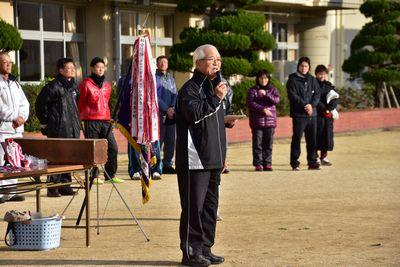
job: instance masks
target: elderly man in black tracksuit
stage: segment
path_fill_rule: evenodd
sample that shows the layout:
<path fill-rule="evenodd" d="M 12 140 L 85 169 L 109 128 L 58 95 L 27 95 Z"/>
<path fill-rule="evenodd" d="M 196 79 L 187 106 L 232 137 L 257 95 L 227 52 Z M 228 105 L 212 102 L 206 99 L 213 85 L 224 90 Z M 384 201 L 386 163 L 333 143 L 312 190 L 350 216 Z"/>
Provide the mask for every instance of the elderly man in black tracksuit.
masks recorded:
<path fill-rule="evenodd" d="M 310 67 L 310 59 L 306 57 L 303 57 L 299 59 L 297 67 L 297 72 L 290 75 L 286 85 L 288 96 L 290 103 L 290 115 L 292 118 L 293 128 L 293 132 L 291 144 L 290 160 L 290 164 L 293 170 L 295 171 L 299 170 L 300 161 L 298 161 L 300 154 L 300 144 L 303 133 L 305 131 L 308 167 L 311 170 L 315 170 L 319 169 L 319 165 L 317 162 L 317 158 L 315 153 L 316 149 L 317 115 L 316 106 L 318 105 L 320 98 L 319 85 L 317 80 L 309 73 Z"/>
<path fill-rule="evenodd" d="M 226 150 L 226 142 L 225 123 L 234 125 L 234 121 L 224 121 L 226 102 L 227 85 L 221 81 L 216 74 L 220 67 L 221 58 L 216 48 L 210 45 L 204 45 L 197 48 L 194 53 L 194 60 L 196 67 L 193 77 L 183 85 L 178 94 L 176 109 L 177 136 L 176 151 L 176 166 L 181 203 L 180 234 L 180 246 L 183 253 L 182 264 L 192 266 L 207 266 L 222 263 L 225 259 L 210 252 L 214 243 L 219 195 L 220 174 L 224 165 Z"/>

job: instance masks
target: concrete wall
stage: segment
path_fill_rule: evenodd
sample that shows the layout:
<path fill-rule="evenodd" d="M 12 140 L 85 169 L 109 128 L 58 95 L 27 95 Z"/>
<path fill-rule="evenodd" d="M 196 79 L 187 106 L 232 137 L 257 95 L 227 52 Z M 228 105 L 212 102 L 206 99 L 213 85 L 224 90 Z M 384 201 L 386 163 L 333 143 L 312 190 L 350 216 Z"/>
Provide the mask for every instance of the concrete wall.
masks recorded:
<path fill-rule="evenodd" d="M 327 28 L 326 21 L 326 17 L 322 12 L 321 16 L 317 17 L 312 16 L 312 17 L 303 18 L 297 26 L 298 31 L 300 32 L 299 49 L 299 57 L 306 56 L 310 58 L 311 62 L 311 72 L 313 73 L 316 65 L 321 64 L 327 65 L 330 61 L 329 54 L 330 56 L 329 50 L 330 48 L 329 43 L 330 35 Z"/>

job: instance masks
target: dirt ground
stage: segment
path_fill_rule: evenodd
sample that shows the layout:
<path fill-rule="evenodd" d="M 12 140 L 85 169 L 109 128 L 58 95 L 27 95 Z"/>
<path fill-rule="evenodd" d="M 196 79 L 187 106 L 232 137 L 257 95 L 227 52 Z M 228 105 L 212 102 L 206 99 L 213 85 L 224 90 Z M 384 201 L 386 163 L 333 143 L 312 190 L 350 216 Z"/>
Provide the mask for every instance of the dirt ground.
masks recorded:
<path fill-rule="evenodd" d="M 301 160 L 303 164 L 301 172 L 293 172 L 288 164 L 290 144 L 288 140 L 277 140 L 274 145 L 273 173 L 254 172 L 251 163 L 251 143 L 237 144 L 229 146 L 229 166 L 231 173 L 223 176 L 220 193 L 220 212 L 223 219 L 217 226 L 217 237 L 213 252 L 226 256 L 226 261 L 222 266 L 400 266 L 400 129 L 336 136 L 335 151 L 328 156 L 334 165 L 318 171 L 307 171 L 305 165 L 305 148 L 303 143 Z M 96 229 L 92 229 L 92 246 L 86 249 L 84 230 L 63 228 L 61 246 L 56 250 L 38 252 L 26 251 L 10 251 L 3 242 L 6 226 L 5 222 L 0 221 L 0 265 L 20 266 L 67 265 L 94 266 L 178 266 L 181 259 L 178 236 L 179 216 L 180 211 L 176 177 L 172 175 L 164 175 L 161 181 L 155 181 L 151 190 L 152 198 L 148 204 L 141 205 L 139 182 L 130 180 L 127 174 L 127 155 L 120 155 L 118 176 L 126 180 L 119 188 L 151 240 L 147 242 L 116 193 L 113 191 L 106 213 L 104 208 L 111 191 L 111 185 L 100 185 L 100 211 L 101 222 L 100 235 L 96 235 Z M 51 199 L 44 197 L 42 203 L 45 214 L 61 213 L 70 198 Z M 0 205 L 1 217 L 9 209 L 35 209 L 35 197 L 31 192 L 24 203 L 8 203 Z M 66 213 L 63 225 L 73 225 L 84 195 L 82 191 Z M 96 213 L 95 190 L 92 194 L 92 216 Z"/>

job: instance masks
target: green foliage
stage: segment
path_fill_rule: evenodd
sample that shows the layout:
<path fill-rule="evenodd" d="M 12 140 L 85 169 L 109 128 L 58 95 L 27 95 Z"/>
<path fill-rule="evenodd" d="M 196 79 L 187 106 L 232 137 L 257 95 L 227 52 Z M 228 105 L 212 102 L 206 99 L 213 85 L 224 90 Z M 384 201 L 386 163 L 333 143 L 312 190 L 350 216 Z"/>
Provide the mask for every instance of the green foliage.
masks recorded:
<path fill-rule="evenodd" d="M 4 52 L 13 51 L 19 50 L 22 46 L 22 39 L 19 32 L 18 31 L 15 27 L 1 19 L 0 20 L 0 52 Z"/>
<path fill-rule="evenodd" d="M 378 81 L 399 81 L 400 79 L 400 73 L 398 70 L 394 69 L 374 69 L 369 71 L 362 74 L 363 79 L 368 83 L 375 84 L 377 80 Z"/>
<path fill-rule="evenodd" d="M 188 54 L 180 53 L 171 53 L 171 55 L 168 62 L 169 64 L 169 68 L 176 71 L 185 72 L 189 70 L 193 67 L 193 61 L 192 57 Z"/>
<path fill-rule="evenodd" d="M 366 82 L 374 85 L 376 98 L 376 106 L 383 107 L 383 92 L 381 89 L 382 82 L 392 83 L 400 80 L 400 23 L 400 2 L 391 0 L 367 0 L 361 5 L 360 10 L 366 17 L 372 18 L 372 21 L 364 25 L 360 32 L 354 39 L 351 45 L 351 56 L 343 62 L 342 68 L 344 71 L 350 73 L 352 77 L 362 77 Z"/>
<path fill-rule="evenodd" d="M 375 0 L 371 1 L 365 1 L 360 7 L 360 12 L 366 16 L 367 18 L 375 15 L 378 13 L 382 13 L 389 9 L 390 5 L 387 0 Z"/>
<path fill-rule="evenodd" d="M 30 105 L 29 117 L 27 121 L 24 125 L 24 130 L 28 132 L 36 132 L 40 131 L 40 123 L 37 117 L 36 118 L 35 105 L 36 99 L 38 95 L 42 89 L 45 84 L 45 81 L 43 81 L 39 84 L 24 84 L 23 83 L 22 88 L 28 101 Z"/>
<path fill-rule="evenodd" d="M 24 125 L 24 130 L 27 132 L 40 132 L 40 123 L 36 115 L 35 108 L 36 99 L 42 89 L 45 85 L 47 83 L 53 79 L 48 78 L 42 81 L 38 84 L 22 84 L 22 88 L 27 99 L 30 104 L 30 111 L 28 121 Z M 114 82 L 112 85 L 112 92 L 110 97 L 111 107 L 114 108 L 116 104 L 118 96 L 117 93 L 117 86 Z"/>
<path fill-rule="evenodd" d="M 247 103 L 246 105 L 248 91 L 251 87 L 255 86 L 255 79 L 250 79 L 248 78 L 237 84 L 232 86 L 233 94 L 233 110 L 235 114 L 244 114 L 248 115 Z M 276 87 L 280 95 L 280 102 L 277 106 L 277 116 L 287 116 L 289 113 L 289 102 L 287 96 L 286 90 L 284 85 L 283 85 L 277 80 L 273 78 L 271 81 L 271 84 Z"/>
<path fill-rule="evenodd" d="M 230 15 L 223 15 L 218 17 L 209 24 L 209 29 L 221 32 L 231 32 L 235 33 L 248 35 L 259 29 L 263 29 L 265 22 L 265 18 L 263 14 L 259 13 L 250 13 L 243 11 L 238 11 L 237 13 L 233 13 Z"/>
<path fill-rule="evenodd" d="M 359 109 L 374 108 L 374 100 L 373 93 L 374 89 L 372 87 L 368 87 L 363 90 L 359 90 L 350 88 L 336 88 L 340 96 L 338 107 L 339 111 L 350 111 Z"/>
<path fill-rule="evenodd" d="M 221 32 L 207 31 L 201 30 L 194 28 L 185 29 L 185 33 L 181 35 L 181 39 L 184 44 L 181 44 L 177 49 L 183 50 L 185 49 L 194 51 L 198 46 L 205 44 L 212 44 L 220 50 L 228 50 L 243 51 L 248 50 L 251 44 L 250 39 L 247 35 L 233 33 L 227 34 Z M 176 51 L 175 47 L 173 51 Z"/>
<path fill-rule="evenodd" d="M 223 60 L 222 66 L 223 74 L 226 76 L 230 76 L 234 74 L 248 75 L 251 71 L 252 70 L 252 66 L 249 62 L 248 60 L 242 58 L 228 57 L 224 57 Z"/>
<path fill-rule="evenodd" d="M 247 104 L 246 104 L 248 89 L 254 86 L 255 84 L 255 80 L 253 79 L 246 79 L 241 82 L 233 86 L 232 87 L 233 93 L 233 97 L 232 101 L 233 103 L 232 108 L 233 106 L 233 112 L 236 114 L 244 114 L 248 115 Z"/>
<path fill-rule="evenodd" d="M 191 12 L 196 14 L 200 14 L 204 13 L 208 6 L 215 5 L 217 1 L 215 0 L 204 0 L 200 1 L 196 0 L 178 0 L 177 3 L 177 7 L 179 11 L 184 12 Z"/>
<path fill-rule="evenodd" d="M 251 70 L 250 76 L 256 76 L 257 73 L 262 70 L 266 70 L 270 73 L 273 73 L 274 69 L 274 67 L 269 61 L 263 60 L 256 60 L 258 61 L 251 62 L 252 68 L 252 72 Z"/>
<path fill-rule="evenodd" d="M 15 64 L 13 64 L 12 67 L 11 74 L 16 77 L 18 78 L 19 76 L 18 66 Z"/>
<path fill-rule="evenodd" d="M 269 33 L 261 29 L 250 34 L 251 45 L 252 49 L 257 50 L 269 51 L 274 49 L 276 45 L 276 41 L 274 37 Z"/>
<path fill-rule="evenodd" d="M 212 44 L 217 48 L 222 57 L 222 72 L 225 77 L 237 74 L 245 76 L 243 82 L 234 86 L 233 106 L 234 112 L 244 112 L 246 110 L 246 99 L 247 91 L 254 82 L 249 76 L 254 76 L 260 69 L 265 69 L 271 73 L 275 72 L 273 66 L 269 61 L 259 60 L 259 54 L 261 50 L 266 52 L 275 48 L 276 42 L 273 36 L 264 29 L 266 22 L 264 14 L 260 13 L 252 13 L 236 9 L 244 6 L 256 4 L 261 0 L 209 0 L 205 1 L 183 0 L 178 0 L 178 10 L 204 14 L 208 18 L 210 22 L 208 27 L 202 28 L 185 28 L 180 34 L 181 43 L 174 45 L 171 49 L 171 54 L 169 62 L 169 66 L 171 70 L 184 71 L 190 71 L 193 67 L 191 54 L 198 46 L 206 44 Z M 281 91 L 284 98 L 286 94 L 285 90 Z M 276 86 L 280 88 L 283 87 L 278 82 Z"/>
<path fill-rule="evenodd" d="M 221 11 L 230 5 L 232 5 L 236 8 L 238 8 L 259 3 L 262 0 L 232 0 L 228 1 L 224 0 L 178 0 L 177 2 L 178 10 L 182 12 L 191 12 L 197 14 L 203 14 L 208 13 L 210 9 L 213 10 L 217 10 Z"/>
<path fill-rule="evenodd" d="M 280 101 L 278 105 L 277 106 L 277 115 L 280 116 L 288 116 L 290 111 L 289 108 L 290 110 L 289 100 L 287 96 L 287 91 L 285 85 L 284 85 L 278 80 L 272 77 L 271 84 L 276 87 L 279 93 L 280 97 Z"/>

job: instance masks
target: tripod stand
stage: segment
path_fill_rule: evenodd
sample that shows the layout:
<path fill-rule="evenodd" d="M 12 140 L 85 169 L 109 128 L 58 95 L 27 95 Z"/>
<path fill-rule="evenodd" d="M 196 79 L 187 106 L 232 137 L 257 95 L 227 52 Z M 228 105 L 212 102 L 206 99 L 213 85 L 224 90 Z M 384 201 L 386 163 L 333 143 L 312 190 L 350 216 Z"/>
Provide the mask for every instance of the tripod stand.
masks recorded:
<path fill-rule="evenodd" d="M 115 189 L 115 190 L 126 207 L 134 221 L 135 221 L 140 230 L 143 234 L 146 240 L 147 241 L 151 241 L 150 240 L 137 219 L 129 207 L 127 203 L 118 189 L 116 185 L 117 184 L 111 183 L 112 185 L 112 190 Z M 99 192 L 98 183 L 97 185 L 97 234 L 99 234 L 99 227 L 100 229 L 99 220 Z M 85 208 L 89 208 L 91 207 L 86 207 L 85 202 L 84 202 L 81 207 L 76 223 L 76 227 L 77 226 L 79 225 Z M 89 189 L 90 191 L 92 187 L 94 182 L 95 177 L 93 175 L 91 178 L 90 176 L 90 182 Z M 105 175 L 109 180 L 111 178 L 110 177 L 106 170 L 105 171 L 104 165 L 100 165 Z M 110 196 L 107 202 L 106 207 L 107 208 L 111 195 L 112 191 L 111 190 Z M 72 202 L 73 198 L 72 198 L 66 209 L 67 209 L 70 203 Z M 64 210 L 63 214 L 66 211 Z"/>

